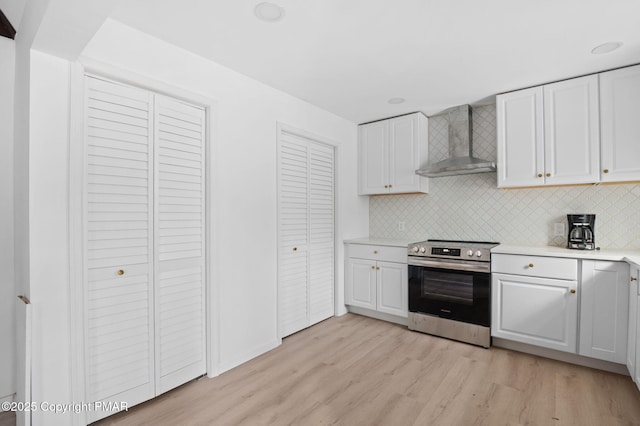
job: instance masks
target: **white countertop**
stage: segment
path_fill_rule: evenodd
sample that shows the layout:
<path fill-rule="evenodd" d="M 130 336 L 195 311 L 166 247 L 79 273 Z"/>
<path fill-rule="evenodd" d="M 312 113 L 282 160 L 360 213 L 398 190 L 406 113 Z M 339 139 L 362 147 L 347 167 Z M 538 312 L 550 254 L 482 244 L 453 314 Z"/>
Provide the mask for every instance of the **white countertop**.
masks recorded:
<path fill-rule="evenodd" d="M 361 238 L 349 239 L 344 241 L 344 243 L 355 244 L 376 245 L 398 247 L 402 247 L 407 248 L 409 244 L 414 242 L 417 240 L 393 239 L 372 238 L 366 237 Z"/>
<path fill-rule="evenodd" d="M 543 256 L 612 261 L 624 261 L 640 267 L 640 250 L 613 250 L 609 249 L 595 250 L 576 250 L 553 246 L 527 246 L 500 244 L 491 250 L 492 253 L 501 254 L 511 254 Z M 411 243 L 416 242 L 416 239 L 391 239 L 363 237 L 345 240 L 344 243 L 352 244 L 375 245 L 397 247 L 402 247 L 406 248 Z"/>
<path fill-rule="evenodd" d="M 584 259 L 616 261 L 625 261 L 640 267 L 640 250 L 611 250 L 607 249 L 597 250 L 577 250 L 551 246 L 526 246 L 506 245 L 502 244 L 490 250 L 492 253 L 501 254 L 513 254 L 530 255 Z"/>

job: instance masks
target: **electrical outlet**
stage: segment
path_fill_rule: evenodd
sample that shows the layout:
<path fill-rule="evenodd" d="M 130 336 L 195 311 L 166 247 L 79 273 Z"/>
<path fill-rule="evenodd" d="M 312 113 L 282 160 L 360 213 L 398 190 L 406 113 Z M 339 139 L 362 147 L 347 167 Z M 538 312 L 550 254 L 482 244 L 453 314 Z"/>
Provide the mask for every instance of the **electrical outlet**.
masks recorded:
<path fill-rule="evenodd" d="M 399 221 L 398 224 L 398 230 L 401 231 L 405 231 L 406 227 L 405 229 L 405 222 L 403 221 Z"/>
<path fill-rule="evenodd" d="M 565 236 L 565 232 L 564 223 L 560 222 L 561 223 L 555 223 L 554 226 L 554 236 Z"/>

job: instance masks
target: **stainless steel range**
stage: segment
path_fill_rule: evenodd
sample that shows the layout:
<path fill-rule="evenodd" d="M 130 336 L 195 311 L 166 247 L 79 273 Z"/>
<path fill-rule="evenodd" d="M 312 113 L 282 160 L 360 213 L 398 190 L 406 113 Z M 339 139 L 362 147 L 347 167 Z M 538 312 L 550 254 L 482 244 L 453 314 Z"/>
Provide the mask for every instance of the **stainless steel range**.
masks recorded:
<path fill-rule="evenodd" d="M 490 250 L 499 244 L 492 242 L 454 241 L 440 240 L 428 240 L 423 242 L 410 244 L 408 248 L 409 280 L 409 329 L 474 344 L 488 348 L 491 342 L 490 325 L 491 299 Z"/>

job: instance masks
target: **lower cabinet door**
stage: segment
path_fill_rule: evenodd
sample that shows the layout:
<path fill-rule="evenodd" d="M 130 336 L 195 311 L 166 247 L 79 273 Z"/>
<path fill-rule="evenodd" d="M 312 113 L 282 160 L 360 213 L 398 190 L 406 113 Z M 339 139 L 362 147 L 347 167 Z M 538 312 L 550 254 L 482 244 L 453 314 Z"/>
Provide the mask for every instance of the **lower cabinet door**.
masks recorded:
<path fill-rule="evenodd" d="M 636 348 L 635 355 L 635 374 L 632 376 L 635 377 L 635 382 L 640 391 L 640 347 L 639 349 L 640 343 L 640 312 L 636 318 L 636 333 L 635 344 Z M 636 306 L 640 307 L 640 294 L 636 298 Z"/>
<path fill-rule="evenodd" d="M 404 317 L 408 316 L 407 310 L 408 302 L 408 291 L 407 264 L 403 264 L 390 262 L 377 262 L 377 311 Z"/>
<path fill-rule="evenodd" d="M 629 264 L 622 262 L 582 260 L 582 265 L 579 354 L 621 364 L 625 363 L 627 356 L 629 293 Z"/>
<path fill-rule="evenodd" d="M 492 274 L 492 336 L 576 354 L 577 330 L 577 310 L 578 304 L 577 281 L 530 277 L 502 274 Z"/>
<path fill-rule="evenodd" d="M 640 298 L 638 295 L 638 279 L 640 276 L 640 269 L 633 267 L 631 269 L 631 279 L 629 288 L 627 293 L 629 306 L 627 354 L 626 362 L 630 376 L 637 384 L 636 377 L 636 358 L 638 335 L 638 299 Z"/>
<path fill-rule="evenodd" d="M 376 296 L 376 261 L 356 258 L 349 258 L 347 262 L 346 304 L 359 307 L 371 309 L 375 310 L 377 305 Z"/>

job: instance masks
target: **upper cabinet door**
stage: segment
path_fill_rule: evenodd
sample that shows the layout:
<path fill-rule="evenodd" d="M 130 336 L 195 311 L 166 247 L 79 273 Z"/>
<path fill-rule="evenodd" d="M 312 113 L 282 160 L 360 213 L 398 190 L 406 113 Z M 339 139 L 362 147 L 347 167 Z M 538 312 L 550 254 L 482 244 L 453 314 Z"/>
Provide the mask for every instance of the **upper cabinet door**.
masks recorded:
<path fill-rule="evenodd" d="M 567 184 L 594 183 L 599 181 L 599 128 L 598 75 L 585 76 L 544 86 L 544 121 L 545 184 Z"/>
<path fill-rule="evenodd" d="M 640 180 L 640 66 L 634 66 L 600 74 L 600 83 L 602 139 L 601 154 L 602 158 L 601 173 L 601 178 L 603 182 Z"/>
<path fill-rule="evenodd" d="M 428 118 L 421 113 L 413 113 L 407 115 L 366 124 L 359 125 L 359 195 L 368 195 L 398 193 L 428 192 L 428 179 L 415 174 L 415 171 L 428 161 Z"/>
<path fill-rule="evenodd" d="M 542 87 L 535 87 L 497 96 L 497 128 L 498 150 L 498 187 L 514 187 L 542 185 L 544 181 L 543 120 L 543 92 Z"/>
<path fill-rule="evenodd" d="M 420 151 L 421 131 L 419 119 L 419 114 L 412 114 L 389 120 L 390 128 L 389 161 L 389 193 L 402 193 L 420 191 L 420 176 L 414 172 L 420 168 Z"/>
<path fill-rule="evenodd" d="M 385 120 L 359 126 L 359 135 L 360 189 L 359 193 L 362 195 L 388 193 L 389 179 L 388 161 L 389 143 L 389 120 Z"/>

